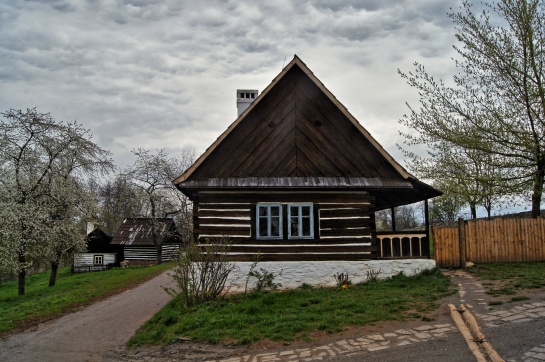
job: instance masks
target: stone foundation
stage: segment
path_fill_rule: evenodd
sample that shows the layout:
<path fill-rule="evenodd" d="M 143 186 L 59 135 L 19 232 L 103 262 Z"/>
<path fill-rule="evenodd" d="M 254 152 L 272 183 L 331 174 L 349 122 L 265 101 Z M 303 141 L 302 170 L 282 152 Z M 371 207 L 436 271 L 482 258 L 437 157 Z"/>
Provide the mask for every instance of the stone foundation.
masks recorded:
<path fill-rule="evenodd" d="M 259 262 L 256 267 L 258 271 L 262 268 L 275 275 L 274 283 L 278 283 L 282 285 L 281 289 L 291 289 L 300 287 L 303 283 L 317 287 L 327 287 L 336 286 L 335 273 L 347 273 L 352 284 L 356 284 L 367 281 L 367 270 L 380 271 L 379 279 L 389 278 L 402 272 L 406 275 L 413 275 L 426 269 L 432 269 L 437 265 L 433 259 L 396 259 L 391 260 L 349 261 L 323 261 L 291 262 Z M 244 291 L 247 276 L 252 262 L 236 262 L 237 268 L 230 274 L 226 285 L 231 287 L 229 292 L 239 292 Z M 256 278 L 250 278 L 248 285 L 249 291 L 255 287 Z"/>

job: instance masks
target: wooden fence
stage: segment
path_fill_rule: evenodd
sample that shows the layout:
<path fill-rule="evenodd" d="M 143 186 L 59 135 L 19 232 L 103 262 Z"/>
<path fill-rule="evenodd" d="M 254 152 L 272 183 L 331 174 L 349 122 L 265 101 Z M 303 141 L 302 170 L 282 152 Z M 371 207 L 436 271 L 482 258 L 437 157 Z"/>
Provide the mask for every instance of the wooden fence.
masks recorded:
<path fill-rule="evenodd" d="M 545 261 L 545 218 L 498 218 L 490 220 L 482 219 L 465 221 L 460 219 L 457 227 L 432 227 L 432 234 L 434 245 L 434 257 L 439 267 L 465 267 L 465 262 L 470 261 L 475 263 Z"/>

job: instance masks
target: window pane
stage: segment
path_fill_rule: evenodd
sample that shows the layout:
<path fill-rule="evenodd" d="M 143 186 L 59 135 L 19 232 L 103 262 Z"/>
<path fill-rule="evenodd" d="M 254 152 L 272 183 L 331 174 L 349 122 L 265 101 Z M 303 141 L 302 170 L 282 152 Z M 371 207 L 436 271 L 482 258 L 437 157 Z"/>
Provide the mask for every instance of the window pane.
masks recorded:
<path fill-rule="evenodd" d="M 311 208 L 310 206 L 302 206 L 302 215 L 305 216 L 310 216 Z"/>
<path fill-rule="evenodd" d="M 268 235 L 268 226 L 267 228 L 268 221 L 267 217 L 260 217 L 258 222 L 259 226 L 259 230 L 258 232 L 260 237 L 267 237 Z"/>
<path fill-rule="evenodd" d="M 299 236 L 298 223 L 299 225 L 298 219 L 299 221 L 298 217 L 291 217 L 290 220 L 290 230 L 291 236 Z"/>
<path fill-rule="evenodd" d="M 297 206 L 290 206 L 290 210 L 291 216 L 298 216 L 299 212 L 299 207 Z"/>
<path fill-rule="evenodd" d="M 305 237 L 311 236 L 311 226 L 310 217 L 306 217 L 302 218 L 302 236 L 307 236 Z"/>
<path fill-rule="evenodd" d="M 271 216 L 279 216 L 280 211 L 280 207 L 278 206 L 271 206 L 270 209 L 271 212 Z"/>
<path fill-rule="evenodd" d="M 258 206 L 258 207 L 259 216 L 267 216 L 268 214 L 268 208 L 265 206 Z"/>
<path fill-rule="evenodd" d="M 278 217 L 271 217 L 271 237 L 276 237 L 280 236 L 280 221 Z"/>

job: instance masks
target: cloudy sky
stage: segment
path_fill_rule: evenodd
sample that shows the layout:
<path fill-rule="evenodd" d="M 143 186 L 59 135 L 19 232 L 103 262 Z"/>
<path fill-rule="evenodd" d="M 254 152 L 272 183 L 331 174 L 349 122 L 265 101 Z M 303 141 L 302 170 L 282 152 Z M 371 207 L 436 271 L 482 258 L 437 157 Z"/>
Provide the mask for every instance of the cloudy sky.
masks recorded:
<path fill-rule="evenodd" d="M 457 8 L 457 2 L 441 0 L 305 0 L 245 1 L 229 0 L 213 1 L 157 0 L 62 0 L 22 1 L 0 0 L 0 111 L 37 107 L 38 112 L 49 113 L 57 120 L 76 120 L 92 131 L 96 143 L 112 152 L 117 166 L 122 168 L 134 162 L 130 150 L 141 146 L 150 149 L 164 148 L 172 154 L 188 148 L 201 153 L 236 119 L 236 88 L 247 88 L 263 90 L 296 53 L 325 85 L 394 157 L 404 163 L 395 143 L 402 143 L 398 121 L 407 110 L 405 101 L 417 106 L 417 94 L 397 75 L 397 69 L 409 71 L 415 61 L 422 62 L 436 77 L 443 78 L 454 72 L 452 46 L 455 42 L 453 25 L 446 15 L 450 6 Z"/>

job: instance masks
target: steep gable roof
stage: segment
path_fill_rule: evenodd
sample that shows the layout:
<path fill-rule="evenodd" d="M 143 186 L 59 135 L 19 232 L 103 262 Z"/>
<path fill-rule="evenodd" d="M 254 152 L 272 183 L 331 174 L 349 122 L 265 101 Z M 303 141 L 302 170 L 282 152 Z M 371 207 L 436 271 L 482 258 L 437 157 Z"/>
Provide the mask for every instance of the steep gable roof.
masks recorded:
<path fill-rule="evenodd" d="M 293 187 L 322 187 L 372 189 L 377 190 L 404 189 L 399 193 L 407 200 L 396 199 L 377 203 L 377 206 L 386 207 L 413 202 L 440 195 L 440 192 L 420 182 L 397 163 L 321 82 L 299 57 L 295 57 L 256 99 L 198 159 L 195 163 L 172 182 L 185 193 L 202 188 L 221 188 L 260 187 L 274 188 Z M 384 193 L 383 198 L 392 197 Z"/>
<path fill-rule="evenodd" d="M 295 57 L 251 105 L 206 151 L 185 173 L 172 182 L 177 184 L 190 179 L 241 177 L 352 177 L 410 178 L 410 174 L 391 157 L 369 133 L 328 90 L 299 58 Z"/>

